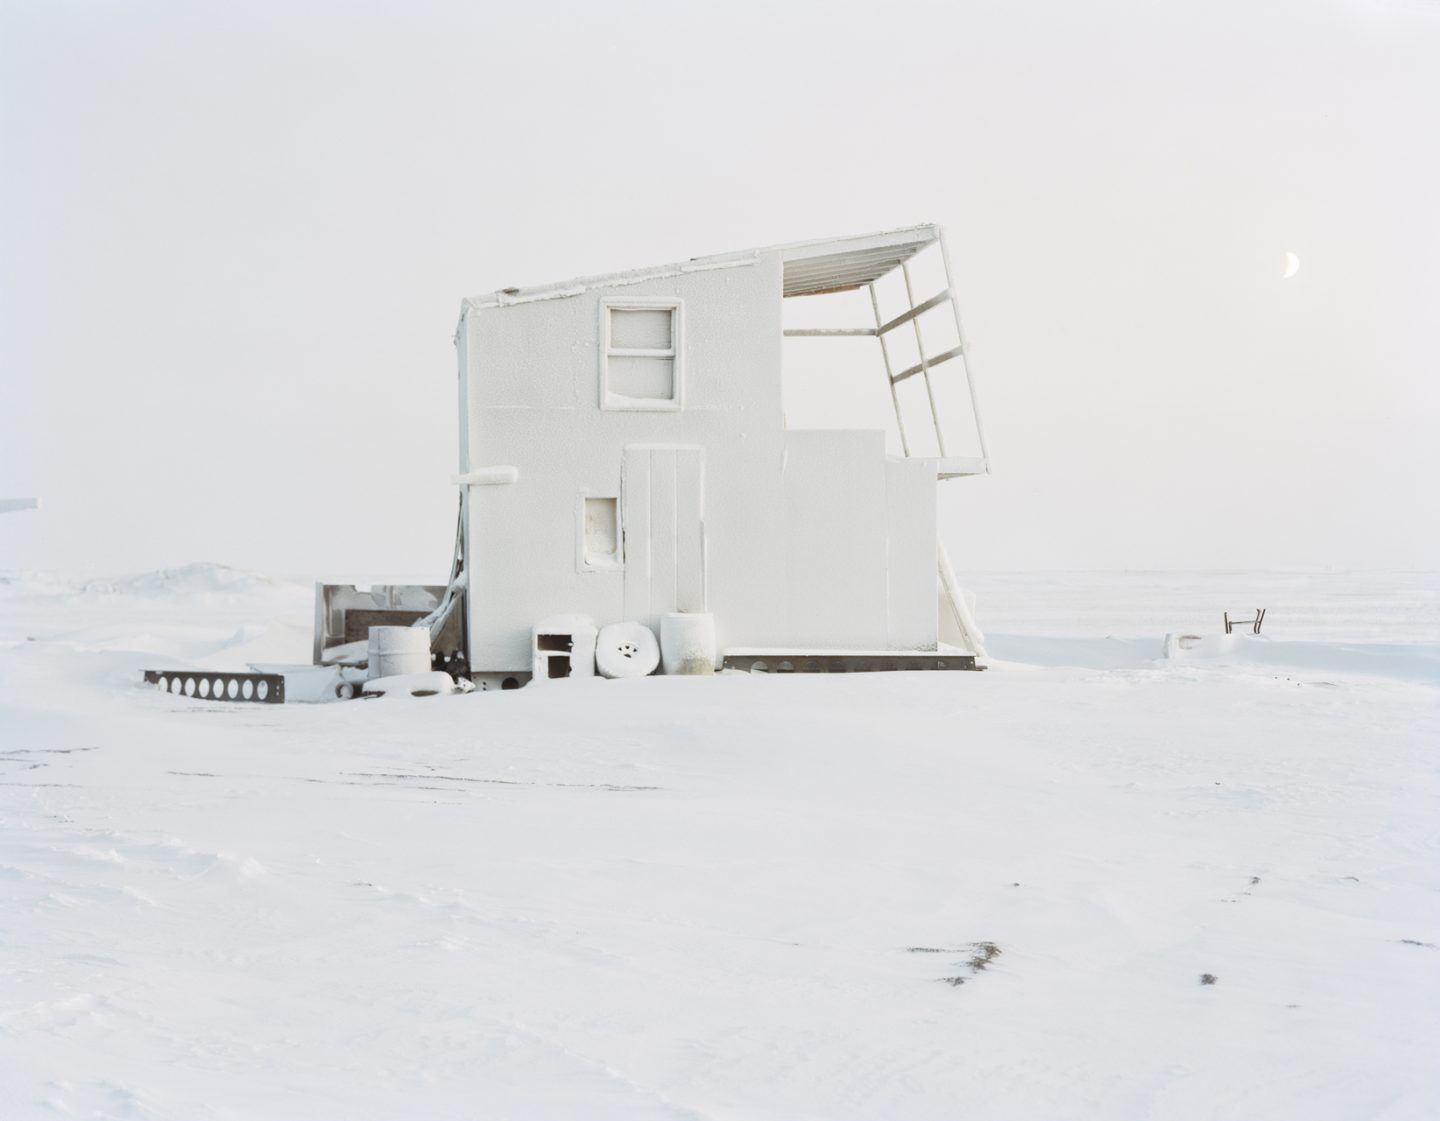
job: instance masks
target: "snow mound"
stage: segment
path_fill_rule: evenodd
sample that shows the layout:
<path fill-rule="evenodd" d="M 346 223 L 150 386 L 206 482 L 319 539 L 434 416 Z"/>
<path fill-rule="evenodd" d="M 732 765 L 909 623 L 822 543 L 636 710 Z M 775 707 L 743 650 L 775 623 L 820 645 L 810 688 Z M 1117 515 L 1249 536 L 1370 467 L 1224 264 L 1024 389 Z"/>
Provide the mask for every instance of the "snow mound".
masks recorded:
<path fill-rule="evenodd" d="M 16 599 L 29 597 L 36 598 L 74 596 L 79 586 L 75 579 L 60 573 L 25 570 L 10 570 L 0 573 L 0 594 Z"/>
<path fill-rule="evenodd" d="M 175 568 L 162 569 L 119 577 L 104 577 L 23 570 L 14 570 L 0 573 L 0 591 L 12 598 L 44 598 L 87 596 L 127 596 L 154 599 L 221 594 L 238 598 L 286 586 L 286 582 L 249 571 L 211 562 L 195 562 Z"/>
<path fill-rule="evenodd" d="M 1277 636 L 1197 639 L 1166 659 L 1164 634 L 1216 636 L 1213 586 L 1178 575 L 1111 581 L 1041 577 L 1009 583 L 1016 606 L 991 629 L 997 672 L 753 675 L 579 681 L 447 700 L 305 704 L 262 705 L 217 704 L 137 687 L 141 668 L 308 660 L 314 587 L 299 581 L 262 581 L 211 565 L 113 582 L 129 594 L 30 594 L 0 585 L 0 1098 L 3 1121 L 65 1116 L 144 1119 L 521 1117 L 527 1120 L 823 1117 L 834 1121 L 971 1116 L 989 1121 L 1433 1118 L 1440 987 L 1440 852 L 1435 831 L 1440 688 L 1395 679 L 1440 659 L 1428 586 L 1371 573 L 1325 584 L 1273 581 Z M 1294 673 L 1303 657 L 1351 669 Z M 1348 585 L 1366 609 L 1337 608 Z"/>
<path fill-rule="evenodd" d="M 1083 637 L 992 634 L 987 637 L 987 648 L 992 658 L 1001 663 L 1049 667 L 1066 667 L 1105 670 L 1122 669 L 1138 667 L 1164 657 L 1164 643 L 1160 637 Z"/>
<path fill-rule="evenodd" d="M 1207 662 L 1219 665 L 1293 668 L 1342 675 L 1358 674 L 1424 682 L 1440 682 L 1440 643 L 1382 644 L 1273 640 L 1263 636 L 1240 634 L 1207 636 L 1171 635 L 1166 637 L 1165 658 L 1185 662 Z"/>
<path fill-rule="evenodd" d="M 1162 667 L 1201 667 L 1240 672 L 1288 670 L 1344 676 L 1360 675 L 1415 682 L 1440 682 L 1440 643 L 1391 643 L 1282 640 L 1246 634 L 1217 635 L 1171 634 L 1164 637 L 1091 637 L 991 635 L 988 646 L 997 666 L 1065 667 L 1107 671 Z"/>
<path fill-rule="evenodd" d="M 178 568 L 157 570 L 115 579 L 98 579 L 85 582 L 78 590 L 85 594 L 112 595 L 163 596 L 206 594 L 247 594 L 274 586 L 276 582 L 263 575 L 212 562 L 196 562 Z"/>

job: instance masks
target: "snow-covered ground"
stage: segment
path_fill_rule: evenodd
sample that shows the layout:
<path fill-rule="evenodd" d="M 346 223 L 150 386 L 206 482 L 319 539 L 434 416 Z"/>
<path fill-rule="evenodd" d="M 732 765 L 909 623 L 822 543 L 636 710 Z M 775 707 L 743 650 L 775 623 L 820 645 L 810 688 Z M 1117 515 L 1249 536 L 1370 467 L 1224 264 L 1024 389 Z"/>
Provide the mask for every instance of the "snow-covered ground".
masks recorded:
<path fill-rule="evenodd" d="M 117 581 L 14 573 L 0 585 L 0 1118 L 617 1118 L 1413 1119 L 1440 1116 L 1440 798 L 1440 588 L 1434 575 L 1080 574 L 972 576 L 997 663 L 988 673 L 590 681 L 507 693 L 325 705 L 243 706 L 183 699 L 136 686 L 140 668 L 309 660 L 311 585 L 197 566 Z M 1160 661 L 1166 631 L 1215 635 L 1221 611 L 1269 607 L 1265 638 Z"/>

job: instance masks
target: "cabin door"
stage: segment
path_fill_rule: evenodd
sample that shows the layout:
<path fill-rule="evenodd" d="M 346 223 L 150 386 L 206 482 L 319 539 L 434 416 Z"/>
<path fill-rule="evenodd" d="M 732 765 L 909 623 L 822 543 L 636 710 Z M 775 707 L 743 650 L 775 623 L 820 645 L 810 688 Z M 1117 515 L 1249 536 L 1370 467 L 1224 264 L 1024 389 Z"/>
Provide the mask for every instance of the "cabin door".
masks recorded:
<path fill-rule="evenodd" d="M 659 615 L 673 611 L 702 612 L 706 610 L 703 486 L 704 449 L 686 446 L 631 445 L 624 448 L 622 474 L 622 529 L 624 544 L 624 617 L 658 627 Z"/>

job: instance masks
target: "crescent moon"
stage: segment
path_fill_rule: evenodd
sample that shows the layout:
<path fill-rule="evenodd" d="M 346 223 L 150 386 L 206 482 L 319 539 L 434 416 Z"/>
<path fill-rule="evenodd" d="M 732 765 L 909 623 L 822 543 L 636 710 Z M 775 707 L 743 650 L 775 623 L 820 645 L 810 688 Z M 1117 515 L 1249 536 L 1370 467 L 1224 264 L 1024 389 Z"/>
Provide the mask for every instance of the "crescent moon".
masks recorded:
<path fill-rule="evenodd" d="M 1285 255 L 1285 265 L 1282 278 L 1287 279 L 1294 277 L 1298 273 L 1300 266 L 1300 262 L 1298 257 L 1295 253 L 1287 251 Z"/>

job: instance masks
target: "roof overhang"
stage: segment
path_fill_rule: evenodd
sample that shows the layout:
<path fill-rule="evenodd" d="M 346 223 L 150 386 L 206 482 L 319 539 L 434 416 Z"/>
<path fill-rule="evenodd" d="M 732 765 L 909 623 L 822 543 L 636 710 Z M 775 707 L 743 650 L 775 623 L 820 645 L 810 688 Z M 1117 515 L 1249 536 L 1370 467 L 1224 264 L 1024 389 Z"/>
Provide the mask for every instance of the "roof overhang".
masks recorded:
<path fill-rule="evenodd" d="M 939 227 L 928 224 L 899 230 L 830 240 L 799 243 L 779 247 L 783 264 L 783 296 L 788 297 L 850 291 L 871 283 L 907 262 L 920 251 L 937 242 L 940 237 Z"/>
<path fill-rule="evenodd" d="M 698 257 L 681 263 L 580 278 L 559 283 L 525 288 L 508 288 L 464 301 L 465 308 L 493 307 L 574 296 L 593 289 L 624 286 L 691 273 L 754 264 L 764 254 L 779 253 L 783 268 L 783 297 L 850 291 L 876 281 L 940 239 L 940 228 L 932 223 L 878 233 L 786 244 L 726 254 Z"/>

